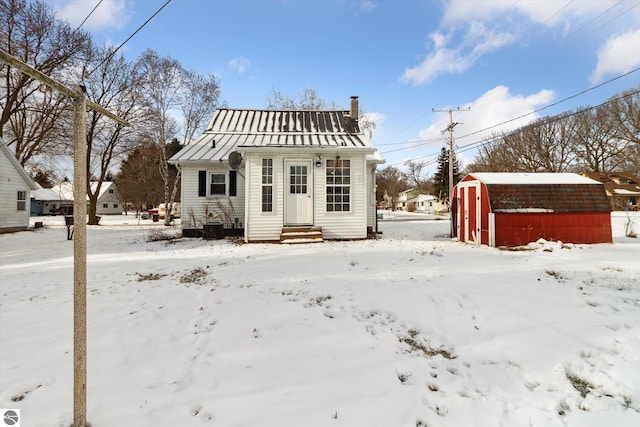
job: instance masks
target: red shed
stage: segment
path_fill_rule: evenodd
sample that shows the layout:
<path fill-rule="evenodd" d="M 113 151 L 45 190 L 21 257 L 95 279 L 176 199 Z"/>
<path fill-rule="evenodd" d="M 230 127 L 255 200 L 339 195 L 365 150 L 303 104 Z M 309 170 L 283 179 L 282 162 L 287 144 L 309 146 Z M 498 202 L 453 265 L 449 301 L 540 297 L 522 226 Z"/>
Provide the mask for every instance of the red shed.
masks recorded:
<path fill-rule="evenodd" d="M 521 246 L 540 239 L 577 243 L 612 243 L 610 208 L 603 183 L 571 173 L 470 173 L 455 186 L 452 214 L 454 235 L 461 241 L 492 246 Z"/>

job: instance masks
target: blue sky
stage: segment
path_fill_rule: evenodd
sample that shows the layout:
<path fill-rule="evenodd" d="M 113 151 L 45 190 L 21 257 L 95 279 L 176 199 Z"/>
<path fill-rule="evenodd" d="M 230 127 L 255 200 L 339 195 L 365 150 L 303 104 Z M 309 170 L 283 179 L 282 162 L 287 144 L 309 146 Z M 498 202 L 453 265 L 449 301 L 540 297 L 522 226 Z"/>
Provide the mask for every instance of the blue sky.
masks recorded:
<path fill-rule="evenodd" d="M 448 126 L 449 115 L 431 110 L 463 109 L 454 113 L 456 146 L 463 163 L 471 161 L 476 153 L 467 147 L 496 131 L 516 128 L 535 118 L 589 105 L 596 105 L 619 92 L 640 85 L 640 70 L 606 84 L 608 80 L 640 67 L 640 0 L 364 0 L 173 0 L 121 49 L 133 61 L 146 47 L 179 60 L 185 68 L 217 76 L 222 87 L 221 98 L 232 108 L 265 108 L 272 89 L 291 96 L 301 94 L 305 88 L 315 89 L 322 98 L 348 109 L 350 96 L 359 95 L 360 105 L 378 123 L 371 139 L 391 165 L 402 167 L 404 160 L 434 161 L 447 139 L 441 131 Z M 96 42 L 120 45 L 167 0 L 103 0 L 82 28 L 92 33 Z M 78 26 L 100 0 L 49 0 L 60 17 Z M 558 102 L 601 84 L 602 86 L 567 101 Z M 553 104 L 539 113 L 530 113 Z M 525 115 L 520 119 L 494 126 Z"/>

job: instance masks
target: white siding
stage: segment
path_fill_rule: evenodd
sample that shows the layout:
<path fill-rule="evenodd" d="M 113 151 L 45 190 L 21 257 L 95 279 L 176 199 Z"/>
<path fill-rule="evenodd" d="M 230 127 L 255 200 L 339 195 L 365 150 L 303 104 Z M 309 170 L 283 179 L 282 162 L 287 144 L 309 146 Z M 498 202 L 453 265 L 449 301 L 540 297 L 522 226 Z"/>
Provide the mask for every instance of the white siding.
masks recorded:
<path fill-rule="evenodd" d="M 250 208 L 246 211 L 251 213 L 246 220 L 247 226 L 245 234 L 248 241 L 258 241 L 279 240 L 283 225 L 284 211 L 284 160 L 283 156 L 261 155 L 256 156 L 248 156 L 246 163 L 246 177 L 248 184 L 247 204 Z M 269 158 L 273 159 L 273 212 L 262 212 L 262 158 Z"/>
<path fill-rule="evenodd" d="M 326 212 L 326 172 L 324 162 L 322 168 L 316 168 L 320 173 L 316 175 L 316 186 L 315 225 L 322 227 L 324 239 L 362 239 L 367 237 L 367 175 L 366 162 L 364 156 L 352 156 L 340 155 L 341 159 L 347 159 L 351 160 L 350 212 Z"/>
<path fill-rule="evenodd" d="M 309 159 L 313 160 L 317 159 L 317 154 L 303 155 L 292 157 L 281 154 L 272 155 L 268 154 L 251 153 L 246 156 L 246 175 L 249 191 L 247 195 L 247 201 L 249 216 L 247 220 L 246 237 L 247 241 L 258 241 L 279 240 L 284 222 L 284 201 L 287 188 L 284 166 L 285 158 L 296 160 Z M 318 167 L 312 166 L 312 176 L 314 200 L 313 215 L 313 225 L 322 227 L 324 238 L 329 239 L 356 239 L 367 238 L 367 199 L 370 169 L 366 165 L 364 155 L 356 156 L 341 155 L 341 158 L 351 160 L 350 212 L 326 212 L 326 157 L 323 156 L 322 166 Z M 274 170 L 273 189 L 273 212 L 261 212 L 262 158 L 272 158 Z"/>
<path fill-rule="evenodd" d="M 122 214 L 123 210 L 123 207 L 119 193 L 115 185 L 110 184 L 108 188 L 104 190 L 97 200 L 96 213 L 98 215 L 105 215 Z M 109 189 L 113 189 L 113 193 L 109 193 Z M 105 203 L 108 207 L 104 208 Z"/>
<path fill-rule="evenodd" d="M 196 165 L 182 165 L 181 192 L 181 223 L 183 229 L 201 229 L 211 212 L 211 220 L 225 222 L 225 228 L 231 228 L 235 218 L 238 218 L 238 228 L 244 227 L 244 180 L 241 175 L 245 172 L 239 169 L 237 176 L 236 196 L 229 197 L 229 168 L 221 165 L 211 163 Z M 226 189 L 227 195 L 215 195 L 202 197 L 198 196 L 199 179 L 198 174 L 202 170 L 207 171 L 207 191 L 209 187 L 208 179 L 210 173 L 224 173 L 226 177 Z"/>
<path fill-rule="evenodd" d="M 376 207 L 377 203 L 376 198 L 376 190 L 375 186 L 376 180 L 375 181 L 376 168 L 376 164 L 369 164 L 367 167 L 367 201 L 367 226 L 372 228 L 375 232 L 377 210 Z"/>
<path fill-rule="evenodd" d="M 30 183 L 25 180 L 21 173 L 17 170 L 14 162 L 7 158 L 4 151 L 0 151 L 0 231 L 25 229 L 29 226 L 30 206 Z M 17 210 L 17 199 L 18 191 L 25 191 L 25 210 Z"/>

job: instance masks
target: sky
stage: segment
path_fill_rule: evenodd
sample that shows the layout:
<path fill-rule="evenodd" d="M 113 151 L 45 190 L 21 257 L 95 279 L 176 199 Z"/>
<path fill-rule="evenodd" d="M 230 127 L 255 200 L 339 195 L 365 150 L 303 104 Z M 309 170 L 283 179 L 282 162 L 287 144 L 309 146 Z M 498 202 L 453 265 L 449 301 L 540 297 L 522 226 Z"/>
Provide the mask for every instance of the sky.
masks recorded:
<path fill-rule="evenodd" d="M 314 89 L 322 99 L 348 110 L 350 97 L 358 95 L 361 108 L 377 123 L 371 139 L 390 165 L 402 168 L 405 160 L 424 161 L 431 170 L 441 148 L 448 144 L 449 111 L 453 110 L 455 150 L 464 165 L 474 160 L 476 144 L 497 131 L 514 129 L 536 118 L 601 103 L 622 91 L 640 86 L 640 0 L 298 0 L 172 0 L 120 49 L 132 61 L 147 48 L 179 60 L 184 67 L 206 75 L 215 74 L 221 86 L 221 100 L 232 108 L 266 108 L 273 90 L 295 97 L 308 88 Z M 59 17 L 77 27 L 97 7 L 83 25 L 96 42 L 119 46 L 168 1 L 158 0 L 49 0 Z"/>

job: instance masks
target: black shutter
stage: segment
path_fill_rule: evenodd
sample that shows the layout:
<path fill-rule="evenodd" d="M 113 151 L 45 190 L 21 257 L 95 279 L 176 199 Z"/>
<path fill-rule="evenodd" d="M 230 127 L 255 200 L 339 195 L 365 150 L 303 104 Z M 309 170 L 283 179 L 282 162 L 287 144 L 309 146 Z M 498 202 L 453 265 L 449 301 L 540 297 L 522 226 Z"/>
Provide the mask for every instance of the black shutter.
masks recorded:
<path fill-rule="evenodd" d="M 237 171 L 233 170 L 232 169 L 229 173 L 229 196 L 236 196 L 237 178 Z"/>
<path fill-rule="evenodd" d="M 198 196 L 201 197 L 206 197 L 206 171 L 199 171 L 198 174 Z"/>

